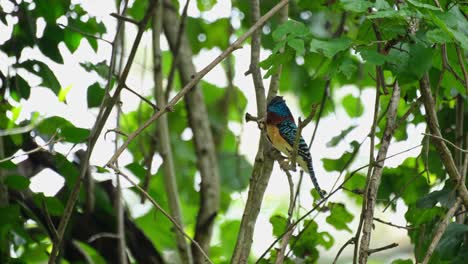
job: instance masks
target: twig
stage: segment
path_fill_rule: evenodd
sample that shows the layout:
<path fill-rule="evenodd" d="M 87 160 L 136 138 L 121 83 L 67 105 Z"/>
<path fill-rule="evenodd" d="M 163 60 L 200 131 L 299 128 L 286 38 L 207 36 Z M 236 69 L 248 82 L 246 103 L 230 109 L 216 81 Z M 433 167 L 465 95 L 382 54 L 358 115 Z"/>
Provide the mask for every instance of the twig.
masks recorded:
<path fill-rule="evenodd" d="M 462 152 L 467 153 L 468 153 L 468 150 L 463 149 L 459 147 L 450 141 L 440 136 L 438 136 L 430 134 L 424 133 L 420 133 L 423 135 L 429 136 L 434 138 L 439 139 L 444 141 L 456 149 Z"/>
<path fill-rule="evenodd" d="M 124 88 L 129 91 L 135 95 L 143 101 L 147 103 L 149 105 L 155 110 L 160 110 L 160 108 L 154 104 L 149 100 L 143 96 L 137 93 L 137 92 L 130 88 L 129 88 L 125 83 Z"/>
<path fill-rule="evenodd" d="M 131 180 L 129 176 L 122 172 L 115 166 L 112 164 L 108 166 L 114 170 L 116 174 L 118 174 L 122 176 L 128 181 L 139 191 L 164 215 L 176 228 L 179 232 L 183 233 L 183 235 L 193 243 L 199 249 L 201 253 L 209 263 L 214 264 L 198 243 L 189 236 L 171 215 L 168 214 L 155 200 L 145 191 L 135 182 Z"/>
<path fill-rule="evenodd" d="M 382 251 L 393 248 L 398 246 L 398 244 L 396 243 L 391 243 L 393 244 L 389 244 L 389 245 L 378 248 L 373 249 L 369 249 L 367 252 L 368 255 L 370 256 L 372 254 Z"/>
<path fill-rule="evenodd" d="M 440 223 L 428 248 L 427 249 L 426 254 L 423 261 L 422 260 L 422 264 L 427 264 L 429 261 L 436 247 L 445 231 L 449 224 L 451 219 L 460 205 L 461 204 L 461 200 L 462 199 L 458 198 L 457 199 L 453 206 L 450 208 L 445 217 Z"/>
<path fill-rule="evenodd" d="M 114 129 L 109 129 L 105 132 L 104 136 L 104 140 L 106 140 L 107 134 L 111 132 L 113 132 L 120 135 L 127 137 L 128 137 L 128 133 L 127 135 L 126 133 L 121 131 L 117 128 L 112 128 Z"/>
<path fill-rule="evenodd" d="M 354 244 L 355 240 L 355 237 L 350 238 L 344 245 L 343 243 L 343 245 L 339 250 L 332 264 L 336 264 L 339 258 L 339 257 L 345 248 L 349 245 Z"/>
<path fill-rule="evenodd" d="M 190 82 L 186 84 L 184 88 L 175 96 L 171 100 L 166 106 L 161 109 L 156 113 L 148 120 L 134 132 L 130 134 L 128 138 L 116 152 L 107 163 L 106 166 L 113 164 L 116 160 L 128 146 L 132 140 L 136 137 L 145 129 L 161 116 L 171 109 L 172 109 L 174 105 L 178 103 L 180 99 L 192 89 L 203 77 L 225 58 L 231 53 L 235 50 L 241 48 L 241 43 L 243 43 L 247 38 L 251 36 L 256 29 L 261 27 L 267 20 L 277 12 L 285 5 L 290 1 L 287 0 L 283 0 L 275 6 L 267 13 L 245 33 L 240 37 L 232 44 L 221 54 L 217 58 L 196 74 L 195 74 Z"/>
<path fill-rule="evenodd" d="M 409 226 L 404 226 L 396 225 L 390 222 L 387 222 L 378 218 L 374 217 L 373 220 L 381 223 L 384 224 L 394 227 L 401 229 L 404 229 L 409 230 L 414 229 L 414 228 L 410 226 L 408 227 Z"/>
<path fill-rule="evenodd" d="M 95 36 L 89 33 L 83 31 L 78 28 L 72 26 L 66 25 L 59 23 L 57 25 L 62 28 L 64 29 L 68 29 L 72 31 L 76 32 L 84 36 L 89 37 L 94 39 L 103 41 L 111 45 L 112 45 L 112 42 L 108 40 Z"/>
<path fill-rule="evenodd" d="M 47 205 L 44 199 L 42 199 L 42 205 L 44 212 L 46 223 L 51 232 L 52 238 L 52 240 L 55 244 L 58 239 L 58 235 L 57 230 L 54 225 L 48 210 Z"/>
<path fill-rule="evenodd" d="M 120 20 L 131 23 L 137 26 L 141 25 L 140 24 L 140 22 L 135 20 L 135 19 L 128 17 L 120 15 L 115 13 L 111 13 L 110 16 L 111 16 L 119 20 Z"/>
<path fill-rule="evenodd" d="M 0 137 L 3 137 L 11 135 L 22 134 L 30 131 L 34 129 L 40 121 L 38 121 L 33 124 L 29 124 L 25 126 L 21 127 L 17 127 L 4 130 L 0 130 Z"/>
<path fill-rule="evenodd" d="M 294 199 L 294 185 L 292 179 L 292 177 L 288 170 L 284 170 L 287 177 L 289 185 L 290 193 L 290 198 L 288 212 L 288 216 L 286 228 L 286 233 L 283 237 L 280 244 L 280 249 L 277 254 L 277 258 L 276 259 L 275 264 L 280 264 L 284 262 L 284 260 L 286 248 L 294 230 L 294 228 L 290 228 L 293 211 L 295 206 Z"/>
<path fill-rule="evenodd" d="M 175 74 L 179 57 L 180 49 L 182 41 L 182 35 L 184 34 L 187 17 L 188 8 L 190 1 L 191 0 L 187 0 L 184 7 L 180 20 L 178 29 L 176 42 L 175 47 L 172 53 L 172 61 L 167 81 L 165 93 L 165 100 L 168 101 L 171 90 L 172 91 L 174 79 L 175 79 Z"/>
<path fill-rule="evenodd" d="M 31 154 L 36 152 L 43 151 L 46 146 L 54 144 L 59 142 L 63 139 L 61 138 L 55 139 L 57 133 L 54 133 L 52 136 L 44 145 L 40 146 L 37 147 L 33 149 L 16 155 L 16 154 L 5 158 L 0 160 L 0 164 L 1 163 L 17 158 L 22 156 Z"/>

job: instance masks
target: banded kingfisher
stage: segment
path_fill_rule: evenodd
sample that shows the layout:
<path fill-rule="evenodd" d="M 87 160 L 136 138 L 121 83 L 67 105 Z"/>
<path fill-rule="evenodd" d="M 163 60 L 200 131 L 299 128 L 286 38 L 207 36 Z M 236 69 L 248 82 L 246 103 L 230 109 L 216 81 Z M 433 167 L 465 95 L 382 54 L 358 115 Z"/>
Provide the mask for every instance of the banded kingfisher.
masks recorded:
<path fill-rule="evenodd" d="M 282 96 L 276 96 L 271 100 L 267 106 L 267 111 L 266 126 L 267 136 L 272 145 L 278 150 L 283 153 L 289 158 L 292 158 L 293 147 L 298 129 L 295 122 L 294 118 L 284 100 Z M 302 169 L 309 174 L 313 184 L 323 200 L 325 192 L 321 190 L 317 181 L 313 168 L 311 155 L 306 142 L 301 136 L 298 146 L 298 151 L 296 160 Z"/>

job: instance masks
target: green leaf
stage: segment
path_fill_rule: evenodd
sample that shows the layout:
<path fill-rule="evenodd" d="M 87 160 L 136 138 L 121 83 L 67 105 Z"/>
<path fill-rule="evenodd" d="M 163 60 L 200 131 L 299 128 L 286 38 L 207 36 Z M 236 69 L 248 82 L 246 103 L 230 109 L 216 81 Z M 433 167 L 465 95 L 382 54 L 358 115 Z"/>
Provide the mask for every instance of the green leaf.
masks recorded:
<path fill-rule="evenodd" d="M 217 2 L 217 0 L 197 0 L 197 6 L 200 11 L 209 11 Z"/>
<path fill-rule="evenodd" d="M 76 51 L 80 44 L 81 44 L 82 36 L 81 34 L 71 30 L 72 29 L 65 29 L 64 32 L 64 39 L 65 44 L 72 54 Z"/>
<path fill-rule="evenodd" d="M 350 117 L 359 117 L 363 114 L 364 110 L 364 107 L 360 98 L 357 98 L 350 94 L 343 98 L 342 103 L 345 110 Z"/>
<path fill-rule="evenodd" d="M 231 192 L 234 191 L 241 191 L 245 189 L 248 185 L 250 176 L 252 171 L 252 165 L 248 162 L 244 156 L 233 153 L 228 153 L 224 152 L 219 155 L 218 159 L 222 186 Z"/>
<path fill-rule="evenodd" d="M 378 52 L 374 49 L 366 48 L 367 49 L 362 49 L 360 50 L 360 54 L 365 61 L 371 63 L 375 65 L 383 65 L 387 60 L 387 56 L 384 55 Z"/>
<path fill-rule="evenodd" d="M 51 89 L 57 96 L 60 91 L 61 86 L 52 70 L 44 63 L 39 61 L 33 60 L 29 60 L 20 64 L 20 67 L 23 67 L 37 75 L 42 78 L 42 83 L 39 85 L 50 89 Z"/>
<path fill-rule="evenodd" d="M 66 104 L 66 97 L 70 90 L 71 90 L 72 86 L 73 85 L 70 85 L 64 88 L 61 88 L 59 93 L 58 96 L 58 100 L 61 102 L 65 102 Z"/>
<path fill-rule="evenodd" d="M 468 231 L 468 225 L 456 223 L 450 223 L 435 250 L 441 255 L 442 259 L 451 259 L 451 257 L 456 256 L 461 247 L 464 240 L 464 236 Z"/>
<path fill-rule="evenodd" d="M 98 82 L 95 82 L 95 83 L 88 87 L 87 94 L 87 102 L 88 108 L 97 107 L 99 107 L 105 95 L 105 91 Z"/>
<path fill-rule="evenodd" d="M 42 134 L 48 135 L 50 136 L 57 132 L 56 131 L 65 127 L 72 127 L 73 125 L 67 120 L 61 117 L 55 116 L 44 119 L 37 127 L 37 130 Z"/>
<path fill-rule="evenodd" d="M 310 44 L 310 51 L 312 52 L 316 52 L 323 53 L 326 57 L 330 58 L 337 54 L 338 52 L 343 51 L 349 49 L 352 45 L 352 40 L 346 37 L 342 37 L 340 38 L 335 39 L 323 40 L 313 39 L 311 43 Z"/>
<path fill-rule="evenodd" d="M 340 0 L 340 2 L 344 9 L 348 11 L 359 13 L 367 12 L 368 8 L 372 7 L 373 5 L 374 4 L 370 2 L 365 0 Z"/>
<path fill-rule="evenodd" d="M 284 217 L 280 215 L 274 215 L 270 217 L 270 220 L 269 220 L 272 225 L 273 229 L 273 235 L 277 237 L 278 237 L 285 231 L 287 223 L 287 219 Z"/>
<path fill-rule="evenodd" d="M 64 34 L 61 28 L 54 24 L 47 24 L 44 30 L 43 37 L 38 40 L 38 46 L 42 53 L 59 64 L 63 64 L 63 60 L 62 56 L 58 47 L 59 43 L 64 40 Z"/>
<path fill-rule="evenodd" d="M 299 39 L 292 39 L 287 42 L 288 46 L 289 46 L 295 50 L 298 55 L 303 55 L 305 53 L 304 42 L 303 40 Z"/>
<path fill-rule="evenodd" d="M 435 29 L 428 31 L 426 34 L 428 40 L 434 43 L 444 44 L 447 43 L 453 42 L 453 40 L 451 36 L 445 31 L 441 29 Z"/>
<path fill-rule="evenodd" d="M 290 19 L 276 28 L 272 33 L 272 37 L 275 42 L 277 42 L 281 40 L 287 36 L 294 38 L 296 37 L 301 38 L 307 37 L 310 33 L 309 29 L 301 22 L 294 20 Z"/>
<path fill-rule="evenodd" d="M 138 162 L 134 162 L 125 166 L 125 168 L 131 171 L 135 176 L 141 180 L 144 180 L 145 178 L 146 173 L 146 169 L 140 164 Z"/>
<path fill-rule="evenodd" d="M 351 59 L 347 58 L 345 59 L 344 59 L 338 68 L 338 72 L 340 72 L 345 76 L 347 80 L 350 80 L 353 75 L 357 70 L 358 68 L 354 62 Z"/>
<path fill-rule="evenodd" d="M 427 4 L 422 3 L 416 0 L 408 0 L 406 1 L 414 6 L 426 9 L 440 11 L 441 9 L 435 6 Z"/>
<path fill-rule="evenodd" d="M 342 130 L 340 134 L 334 137 L 328 142 L 327 142 L 326 146 L 329 147 L 335 147 L 351 132 L 358 126 L 356 125 L 351 125 L 351 126 L 343 130 Z"/>
<path fill-rule="evenodd" d="M 28 82 L 23 79 L 19 74 L 17 74 L 12 78 L 11 79 L 11 87 L 15 89 L 19 92 L 20 97 L 26 99 L 26 100 L 29 99 L 30 95 L 30 90 L 31 88 Z M 12 92 L 11 88 L 10 91 L 11 92 Z"/>
<path fill-rule="evenodd" d="M 104 257 L 94 248 L 89 245 L 89 244 L 78 241 L 76 241 L 78 246 L 86 255 L 91 261 L 91 263 L 101 264 L 105 264 L 107 263 Z"/>
<path fill-rule="evenodd" d="M 333 226 L 338 230 L 346 230 L 350 232 L 351 234 L 352 230 L 347 225 L 353 220 L 354 216 L 350 213 L 347 210 L 344 205 L 345 204 L 339 203 L 332 203 L 330 202 L 328 206 L 330 209 L 330 214 L 326 219 L 327 223 L 328 223 Z"/>
<path fill-rule="evenodd" d="M 378 10 L 385 9 L 389 9 L 392 7 L 386 2 L 388 1 L 382 0 L 376 0 L 374 7 L 378 9 Z"/>
<path fill-rule="evenodd" d="M 53 216 L 59 216 L 63 214 L 64 208 L 63 204 L 62 203 L 58 198 L 54 197 L 48 197 L 43 195 L 45 194 L 41 193 L 36 193 L 38 194 L 34 194 L 33 199 L 37 207 L 43 208 L 44 203 L 50 215 Z"/>
<path fill-rule="evenodd" d="M 8 175 L 4 181 L 4 182 L 8 187 L 13 189 L 15 190 L 19 190 L 19 191 L 27 189 L 29 187 L 30 181 L 29 179 L 23 176 L 17 175 L 10 175 L 9 177 Z"/>
<path fill-rule="evenodd" d="M 91 72 L 93 71 L 97 73 L 102 78 L 107 80 L 109 71 L 109 67 L 106 62 L 107 61 L 100 61 L 102 62 L 94 63 L 88 62 L 80 63 L 80 64 L 87 72 Z"/>
<path fill-rule="evenodd" d="M 73 143 L 81 143 L 83 142 L 89 137 L 90 131 L 89 129 L 79 128 L 73 126 L 69 126 L 61 129 L 61 136 L 65 138 L 66 141 Z"/>

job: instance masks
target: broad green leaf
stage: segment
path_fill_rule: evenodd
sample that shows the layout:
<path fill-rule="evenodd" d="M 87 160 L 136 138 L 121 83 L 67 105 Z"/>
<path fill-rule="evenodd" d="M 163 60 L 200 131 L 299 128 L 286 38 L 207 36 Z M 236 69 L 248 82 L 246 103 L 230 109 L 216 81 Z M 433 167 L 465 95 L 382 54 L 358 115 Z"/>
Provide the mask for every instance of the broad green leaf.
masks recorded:
<path fill-rule="evenodd" d="M 89 129 L 79 128 L 72 126 L 68 126 L 61 129 L 61 136 L 67 141 L 71 143 L 82 143 L 89 137 L 90 131 Z"/>
<path fill-rule="evenodd" d="M 245 189 L 248 185 L 252 169 L 252 165 L 246 160 L 244 156 L 241 156 L 234 153 L 220 153 L 218 159 L 221 178 L 222 187 L 230 191 L 228 192 L 237 191 L 241 191 Z"/>
<path fill-rule="evenodd" d="M 95 82 L 95 83 L 88 87 L 87 94 L 87 104 L 89 108 L 95 107 L 99 107 L 105 95 L 105 89 L 103 89 L 99 83 Z"/>
<path fill-rule="evenodd" d="M 376 0 L 375 3 L 374 7 L 378 9 L 378 10 L 385 9 L 390 9 L 391 7 L 389 3 L 388 5 L 388 2 L 384 0 Z"/>
<path fill-rule="evenodd" d="M 363 114 L 364 110 L 364 107 L 360 98 L 357 98 L 350 94 L 343 98 L 342 103 L 345 110 L 350 117 L 359 117 Z"/>
<path fill-rule="evenodd" d="M 64 40 L 64 34 L 61 28 L 54 24 L 47 24 L 44 30 L 43 35 L 38 41 L 38 46 L 42 53 L 59 64 L 63 64 L 63 60 L 62 56 L 58 47 L 59 43 Z"/>
<path fill-rule="evenodd" d="M 345 76 L 347 80 L 350 80 L 351 78 L 357 70 L 358 68 L 354 62 L 350 59 L 349 58 L 345 58 L 341 63 L 338 68 L 338 72 L 340 72 Z"/>
<path fill-rule="evenodd" d="M 54 73 L 46 64 L 40 61 L 34 60 L 29 60 L 20 64 L 19 66 L 24 68 L 42 78 L 42 81 L 40 85 L 41 86 L 51 89 L 57 95 L 60 91 L 61 86 Z"/>
<path fill-rule="evenodd" d="M 464 240 L 464 235 L 468 233 L 468 225 L 456 223 L 450 223 L 441 239 L 436 247 L 436 251 L 441 255 L 442 259 L 451 259 L 451 257 L 456 256 L 461 247 Z"/>
<path fill-rule="evenodd" d="M 344 37 L 340 38 L 327 40 L 323 40 L 313 39 L 311 43 L 310 44 L 310 51 L 315 52 L 323 53 L 326 57 L 330 58 L 337 54 L 338 52 L 346 50 L 350 48 L 352 44 L 352 40 L 348 38 Z"/>
<path fill-rule="evenodd" d="M 274 41 L 277 42 L 284 38 L 288 35 L 294 37 L 305 37 L 309 34 L 309 29 L 302 23 L 298 21 L 293 20 L 289 20 L 279 26 L 273 31 L 272 36 Z"/>
<path fill-rule="evenodd" d="M 97 63 L 85 62 L 79 64 L 88 72 L 94 71 L 95 72 L 102 78 L 107 80 L 109 71 L 109 67 L 106 62 L 107 61 L 102 61 Z"/>
<path fill-rule="evenodd" d="M 31 87 L 27 81 L 22 78 L 19 74 L 16 74 L 15 76 L 10 79 L 11 84 L 10 93 L 14 92 L 18 92 L 18 100 L 15 101 L 19 101 L 22 98 L 27 99 L 25 100 L 29 99 L 29 95 L 31 94 Z"/>
<path fill-rule="evenodd" d="M 69 29 L 64 29 L 64 42 L 67 47 L 70 51 L 72 53 L 74 53 L 77 49 L 81 43 L 82 37 L 82 35 Z"/>
<path fill-rule="evenodd" d="M 453 42 L 453 40 L 451 36 L 445 31 L 441 29 L 434 29 L 427 32 L 426 33 L 427 39 L 432 42 L 441 44 Z"/>
<path fill-rule="evenodd" d="M 273 234 L 274 236 L 279 237 L 286 229 L 287 224 L 287 220 L 284 216 L 278 215 L 274 215 L 270 217 L 270 220 L 269 220 L 272 225 L 273 229 Z"/>
<path fill-rule="evenodd" d="M 104 264 L 108 263 L 106 261 L 97 250 L 90 246 L 89 244 L 78 241 L 76 241 L 80 249 L 85 252 L 86 256 L 92 261 L 92 263 L 100 264 Z"/>
<path fill-rule="evenodd" d="M 425 4 L 420 2 L 416 0 L 408 0 L 406 1 L 414 6 L 426 9 L 440 11 L 438 10 L 442 10 L 441 9 L 435 6 L 429 4 Z"/>
<path fill-rule="evenodd" d="M 36 193 L 38 194 L 34 194 L 33 199 L 36 205 L 40 208 L 46 207 L 48 211 L 51 216 L 59 216 L 63 214 L 64 207 L 62 203 L 58 198 L 54 197 L 48 197 L 43 195 L 45 194 L 41 193 Z"/>
<path fill-rule="evenodd" d="M 67 127 L 73 127 L 73 125 L 67 120 L 61 117 L 57 116 L 53 116 L 45 119 L 41 121 L 41 122 L 37 127 L 37 129 L 40 133 L 51 136 L 52 135 L 61 129 Z"/>
<path fill-rule="evenodd" d="M 358 13 L 367 12 L 368 8 L 372 7 L 373 5 L 374 4 L 369 1 L 363 0 L 340 0 L 341 5 L 342 5 L 345 10 Z"/>
<path fill-rule="evenodd" d="M 365 61 L 376 65 L 383 65 L 387 60 L 387 56 L 384 55 L 378 52 L 374 49 L 366 48 L 360 50 L 360 54 Z"/>
<path fill-rule="evenodd" d="M 20 190 L 18 191 L 24 190 L 28 188 L 30 183 L 30 180 L 24 176 L 16 175 L 10 175 L 5 178 L 4 183 L 10 188 L 11 188 L 15 190 Z"/>
<path fill-rule="evenodd" d="M 288 46 L 289 46 L 295 50 L 298 55 L 303 55 L 305 51 L 304 45 L 304 41 L 300 39 L 292 39 L 287 42 Z"/>
<path fill-rule="evenodd" d="M 354 216 L 345 208 L 344 204 L 340 203 L 332 203 L 330 202 L 328 206 L 330 209 L 330 214 L 326 219 L 327 223 L 328 223 L 333 226 L 338 230 L 346 230 L 350 232 L 351 234 L 352 230 L 348 227 L 348 225 L 354 218 Z"/>

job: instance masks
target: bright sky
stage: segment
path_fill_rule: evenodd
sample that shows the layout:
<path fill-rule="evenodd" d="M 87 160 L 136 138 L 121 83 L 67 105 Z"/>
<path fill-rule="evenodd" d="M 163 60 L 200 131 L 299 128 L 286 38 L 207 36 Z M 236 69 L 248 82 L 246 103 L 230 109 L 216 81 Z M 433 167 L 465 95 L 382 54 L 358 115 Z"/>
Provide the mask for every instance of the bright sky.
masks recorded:
<path fill-rule="evenodd" d="M 95 80 L 95 76 L 82 69 L 78 62 L 88 61 L 96 63 L 109 58 L 110 48 L 108 44 L 101 41 L 99 51 L 95 54 L 84 39 L 75 54 L 70 54 L 64 43 L 60 44 L 60 50 L 65 61 L 65 65 L 58 65 L 38 53 L 38 49 L 29 49 L 23 53 L 23 58 L 41 58 L 52 68 L 63 87 L 72 86 L 67 98 L 67 104 L 61 103 L 49 89 L 41 88 L 32 88 L 30 100 L 21 102 L 22 111 L 18 122 L 28 118 L 33 111 L 41 112 L 45 117 L 56 115 L 65 117 L 79 127 L 92 128 L 97 112 L 88 110 L 86 106 L 86 90 Z M 339 173 L 327 173 L 322 166 L 321 158 L 339 158 L 349 147 L 349 143 L 354 140 L 362 141 L 369 132 L 372 116 L 374 93 L 373 89 L 365 89 L 360 96 L 357 88 L 349 86 L 335 91 L 333 99 L 337 102 L 350 93 L 361 98 L 365 105 L 363 117 L 350 119 L 343 109 L 337 109 L 335 113 L 322 119 L 312 150 L 314 164 L 319 184 L 329 192 Z M 286 177 L 276 165 L 267 189 L 261 213 L 258 219 L 254 237 L 253 251 L 255 255 L 261 254 L 274 239 L 269 218 L 273 212 L 286 212 L 289 200 L 289 189 Z M 152 79 L 150 61 L 145 58 L 151 58 L 151 43 L 150 34 L 146 33 L 143 38 L 137 56 L 127 83 L 134 89 L 145 95 L 151 93 Z M 242 49 L 235 51 L 236 61 L 235 69 L 236 75 L 234 81 L 236 86 L 240 87 L 249 100 L 247 108 L 248 113 L 256 114 L 256 106 L 254 89 L 251 77 L 243 74 L 248 69 L 250 54 L 250 46 L 246 44 Z M 113 0 L 98 1 L 86 0 L 81 1 L 73 0 L 72 3 L 81 3 L 90 14 L 96 16 L 106 24 L 108 32 L 103 38 L 112 40 L 115 30 L 115 19 L 108 15 L 115 10 Z M 373 247 L 379 247 L 394 242 L 400 243 L 402 255 L 409 257 L 409 242 L 404 231 L 377 224 L 373 236 Z M 241 127 L 237 124 L 229 124 L 236 134 L 242 131 L 240 150 L 253 163 L 257 148 L 259 133 L 257 126 L 252 123 L 245 124 Z M 50 170 L 44 170 L 32 179 L 31 188 L 35 191 L 41 191 L 48 195 L 54 195 L 63 184 L 63 178 Z M 327 213 L 315 217 L 321 231 L 328 231 L 338 240 L 330 251 L 321 253 L 322 257 L 333 258 L 337 251 L 353 234 L 345 231 L 337 231 L 325 222 Z M 114 148 L 111 135 L 105 140 L 100 138 L 92 155 L 91 164 L 103 166 L 112 155 Z M 390 155 L 419 144 L 425 128 L 422 124 L 416 127 L 410 125 L 408 130 L 409 140 L 402 142 L 392 143 L 388 152 Z M 229 17 L 231 10 L 230 0 L 219 0 L 211 11 L 202 14 L 203 18 L 212 21 L 220 17 Z M 233 196 L 236 200 L 226 215 L 222 219 L 241 218 L 247 197 L 247 191 Z M 403 214 L 407 210 L 401 201 L 397 206 L 397 213 L 388 211 L 384 214 L 380 213 L 382 208 L 378 208 L 376 216 L 396 224 L 405 225 Z M 356 215 L 350 227 L 353 231 L 357 225 L 360 210 L 348 196 L 340 192 L 331 198 L 331 201 L 345 203 L 348 209 Z M 222 51 L 215 49 L 210 51 L 204 50 L 193 59 L 198 71 L 209 63 Z M 304 212 L 312 207 L 312 203 L 309 191 L 313 186 L 307 176 L 303 181 L 300 201 Z M 150 204 L 138 205 L 136 196 L 126 191 L 126 201 L 132 204 L 130 208 L 134 216 L 143 214 L 150 208 Z M 351 124 L 358 125 L 337 147 L 331 148 L 326 147 L 327 142 Z M 227 84 L 221 67 L 217 67 L 203 79 L 221 86 Z M 135 110 L 139 102 L 138 98 L 123 90 L 124 103 L 123 107 L 124 113 Z M 419 148 L 386 161 L 386 166 L 396 166 L 409 156 L 417 156 Z M 356 159 L 354 168 L 367 164 L 369 144 L 368 139 L 362 147 L 362 154 Z M 295 95 L 283 94 L 295 117 L 301 116 Z M 4 27 L 0 22 L 0 44 L 7 40 L 11 33 L 11 27 Z M 132 43 L 136 28 L 127 25 L 126 31 L 127 43 Z M 191 1 L 188 12 L 189 16 L 201 16 L 196 7 L 196 1 Z M 121 167 L 132 161 L 131 155 L 126 151 L 119 160 Z M 315 124 L 311 124 L 302 131 L 307 142 L 311 136 Z M 71 144 L 56 144 L 56 150 L 62 153 L 68 153 Z M 115 127 L 115 113 L 110 118 L 104 130 Z M 32 83 L 39 84 L 39 78 L 28 78 Z M 153 167 L 158 168 L 162 161 L 157 158 Z M 341 256 L 350 256 L 350 246 Z M 4 54 L 0 53 L 0 61 L 7 60 Z M 215 232 L 215 243 L 222 241 Z M 262 59 L 269 55 L 263 50 L 261 54 Z M 8 4 L 8 0 L 0 0 L 1 5 Z M 167 43 L 163 37 L 163 48 L 167 49 Z M 398 256 L 389 256 L 386 262 Z M 3 63 L 0 69 L 6 70 Z M 185 1 L 181 0 L 181 9 Z M 14 160 L 18 163 L 22 158 Z M 293 181 L 298 182 L 298 176 Z"/>

